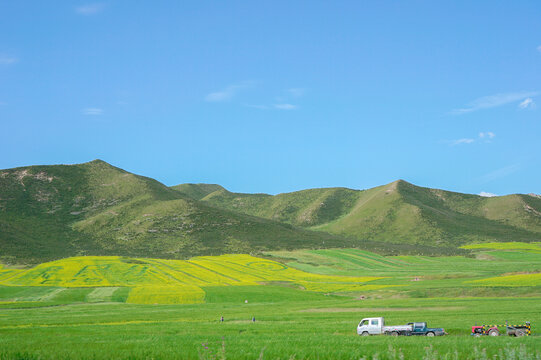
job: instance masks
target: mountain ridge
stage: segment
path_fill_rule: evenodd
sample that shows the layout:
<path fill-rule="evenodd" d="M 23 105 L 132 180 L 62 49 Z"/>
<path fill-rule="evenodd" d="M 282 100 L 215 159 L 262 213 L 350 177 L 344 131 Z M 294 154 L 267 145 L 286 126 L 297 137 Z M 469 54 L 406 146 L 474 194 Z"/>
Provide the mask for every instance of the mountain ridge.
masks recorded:
<path fill-rule="evenodd" d="M 477 241 L 504 241 L 509 237 L 515 238 L 521 241 L 535 241 L 541 239 L 541 199 L 524 194 L 516 194 L 493 197 L 482 196 L 416 186 L 400 178 L 388 184 L 365 190 L 356 190 L 345 188 L 327 188 L 311 189 L 275 195 L 232 193 L 223 188 L 211 193 L 200 199 L 215 206 L 288 223 L 305 228 L 366 240 L 433 245 L 455 246 Z"/>
<path fill-rule="evenodd" d="M 223 253 L 256 253 L 263 250 L 319 247 L 323 245 L 340 247 L 354 244 L 338 236 L 298 228 L 291 225 L 217 208 L 195 200 L 150 178 L 133 174 L 102 161 L 97 160 L 87 163 L 71 165 L 34 166 L 0 170 L 0 258 L 5 262 L 27 262 L 32 263 L 79 255 L 103 255 L 152 256 L 162 258 L 182 259 L 197 255 L 215 255 Z"/>
<path fill-rule="evenodd" d="M 387 254 L 449 254 L 466 253 L 458 247 L 471 242 L 516 241 L 541 241 L 541 198 L 520 194 L 489 198 L 421 187 L 402 180 L 366 190 L 355 190 L 342 187 L 309 189 L 275 195 L 234 193 L 217 184 L 182 184 L 169 187 L 151 178 L 134 174 L 97 159 L 86 163 L 70 165 L 37 165 L 0 170 L 0 261 L 7 263 L 36 263 L 70 256 L 93 255 L 142 256 L 161 258 L 183 259 L 198 255 L 216 255 L 226 253 L 258 253 L 269 250 L 280 250 L 356 247 Z"/>

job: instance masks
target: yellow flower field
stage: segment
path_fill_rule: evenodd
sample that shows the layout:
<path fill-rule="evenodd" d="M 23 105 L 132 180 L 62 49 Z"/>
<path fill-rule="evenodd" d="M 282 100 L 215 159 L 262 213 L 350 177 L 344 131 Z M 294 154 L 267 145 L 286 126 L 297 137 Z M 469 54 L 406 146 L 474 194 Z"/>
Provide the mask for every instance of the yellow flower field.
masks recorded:
<path fill-rule="evenodd" d="M 125 303 L 144 304 L 185 304 L 204 303 L 205 293 L 199 286 L 178 285 L 176 286 L 144 286 L 132 288 Z"/>
<path fill-rule="evenodd" d="M 0 265 L 0 283 L 1 283 L 11 277 L 18 273 L 22 272 L 22 270 L 2 268 L 2 265 Z"/>
<path fill-rule="evenodd" d="M 541 251 L 541 243 L 537 242 L 532 243 L 514 242 L 493 242 L 489 243 L 472 244 L 463 246 L 460 248 L 469 249 L 481 249 L 502 250 L 524 250 Z"/>
<path fill-rule="evenodd" d="M 357 291 L 366 289 L 366 283 L 381 278 L 377 277 L 350 277 L 313 274 L 291 268 L 277 262 L 248 255 L 222 255 L 197 257 L 187 260 L 140 259 L 116 257 L 75 257 L 45 263 L 28 270 L 10 270 L 0 269 L 0 285 L 15 286 L 93 287 L 97 288 L 118 287 L 131 287 L 127 302 L 133 303 L 194 303 L 203 302 L 205 294 L 202 286 L 238 286 L 259 285 L 270 282 L 286 282 L 299 285 L 310 291 L 333 292 Z M 101 292 L 114 290 L 99 290 L 101 297 Z"/>
<path fill-rule="evenodd" d="M 471 281 L 471 283 L 475 283 L 479 285 L 490 286 L 507 286 L 511 287 L 524 286 L 541 286 L 541 273 L 534 273 L 532 274 L 522 274 L 502 276 L 488 278 L 479 280 Z"/>

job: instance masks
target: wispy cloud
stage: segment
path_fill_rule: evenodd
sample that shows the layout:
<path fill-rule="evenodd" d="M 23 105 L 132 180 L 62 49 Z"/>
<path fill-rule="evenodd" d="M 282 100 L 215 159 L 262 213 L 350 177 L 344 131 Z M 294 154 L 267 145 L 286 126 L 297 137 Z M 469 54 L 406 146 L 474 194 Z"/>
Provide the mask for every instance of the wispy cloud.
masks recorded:
<path fill-rule="evenodd" d="M 496 170 L 488 173 L 482 176 L 478 179 L 480 183 L 488 183 L 498 179 L 501 178 L 508 176 L 516 172 L 520 169 L 520 165 L 518 164 L 514 164 Z"/>
<path fill-rule="evenodd" d="M 263 110 L 273 109 L 278 110 L 294 110 L 300 107 L 288 101 L 294 97 L 297 98 L 303 96 L 305 90 L 301 88 L 290 88 L 282 91 L 288 95 L 276 97 L 273 102 L 274 104 L 270 103 L 270 104 L 265 101 L 258 104 L 241 103 L 241 105 L 245 107 Z M 205 101 L 210 102 L 226 102 L 230 101 L 238 95 L 244 89 L 252 88 L 254 85 L 254 81 L 244 81 L 244 82 L 232 84 L 220 90 L 211 92 L 205 96 Z"/>
<path fill-rule="evenodd" d="M 7 103 L 3 101 L 0 101 L 0 106 L 4 106 L 8 104 Z"/>
<path fill-rule="evenodd" d="M 104 113 L 103 109 L 99 108 L 86 108 L 82 109 L 82 115 L 98 116 L 102 115 Z"/>
<path fill-rule="evenodd" d="M 470 144 L 476 141 L 474 140 L 476 139 L 468 138 L 461 138 L 463 139 L 459 139 L 451 141 L 451 145 L 454 146 L 462 144 Z"/>
<path fill-rule="evenodd" d="M 479 196 L 484 197 L 495 197 L 499 195 L 493 193 L 481 191 L 479 194 Z"/>
<path fill-rule="evenodd" d="M 4 54 L 0 54 L 0 65 L 8 65 L 12 64 L 17 63 L 19 59 L 13 56 L 8 55 Z"/>
<path fill-rule="evenodd" d="M 541 45 L 537 47 L 537 49 L 540 53 L 541 52 Z"/>
<path fill-rule="evenodd" d="M 523 101 L 519 103 L 518 107 L 521 109 L 526 109 L 530 108 L 531 109 L 535 107 L 535 103 L 531 97 L 529 97 L 523 100 Z"/>
<path fill-rule="evenodd" d="M 101 3 L 89 3 L 91 4 L 86 4 L 79 6 L 75 8 L 75 12 L 78 14 L 87 16 L 92 15 L 98 14 L 99 13 L 105 8 L 105 4 Z"/>
<path fill-rule="evenodd" d="M 283 110 L 294 110 L 298 108 L 298 106 L 296 105 L 285 103 L 281 104 L 274 104 L 274 108 L 276 109 Z"/>
<path fill-rule="evenodd" d="M 478 136 L 478 139 L 472 138 L 463 138 L 455 140 L 447 141 L 446 142 L 453 146 L 464 144 L 471 144 L 479 140 L 479 141 L 484 140 L 484 142 L 488 142 L 496 136 L 494 132 L 488 131 L 486 132 L 480 132 Z"/>
<path fill-rule="evenodd" d="M 492 139 L 496 136 L 495 133 L 489 131 L 487 132 L 480 132 L 479 134 L 479 138 L 484 139 Z"/>
<path fill-rule="evenodd" d="M 229 101 L 241 90 L 252 86 L 252 82 L 244 82 L 239 84 L 232 84 L 221 90 L 209 93 L 204 99 L 208 102 L 224 102 Z"/>
<path fill-rule="evenodd" d="M 536 96 L 540 93 L 537 91 L 530 91 L 528 92 L 524 91 L 522 92 L 508 93 L 492 95 L 479 98 L 473 101 L 464 108 L 456 109 L 451 112 L 453 114 L 458 115 L 472 112 L 484 109 L 487 109 L 502 106 L 511 103 L 525 100 L 527 98 Z"/>
<path fill-rule="evenodd" d="M 291 88 L 286 90 L 287 93 L 294 97 L 302 97 L 305 93 L 305 89 L 303 88 Z"/>

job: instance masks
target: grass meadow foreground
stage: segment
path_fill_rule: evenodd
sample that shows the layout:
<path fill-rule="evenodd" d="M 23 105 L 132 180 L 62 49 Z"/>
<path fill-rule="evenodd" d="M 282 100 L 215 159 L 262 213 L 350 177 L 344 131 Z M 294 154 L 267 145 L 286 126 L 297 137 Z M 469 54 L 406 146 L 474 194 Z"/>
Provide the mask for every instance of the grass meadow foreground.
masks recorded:
<path fill-rule="evenodd" d="M 541 359 L 541 339 L 538 328 L 541 323 L 541 285 L 535 271 L 541 269 L 541 252 L 538 248 L 520 248 L 511 244 L 504 248 L 491 248 L 490 243 L 473 257 L 385 257 L 358 250 L 328 250 L 285 252 L 267 254 L 267 259 L 254 259 L 247 256 L 193 258 L 190 263 L 158 260 L 113 258 L 101 259 L 89 258 L 79 268 L 67 260 L 41 265 L 31 270 L 1 269 L 0 277 L 0 359 L 222 359 L 537 359 Z M 389 324 L 401 324 L 412 321 L 427 321 L 429 326 L 444 327 L 449 336 L 435 338 L 415 337 L 357 336 L 356 327 L 361 317 L 384 316 Z M 469 335 L 471 326 L 477 324 L 503 324 L 506 320 L 512 323 L 532 322 L 533 336 L 514 339 L 506 336 L 474 338 Z M 167 290 L 176 287 L 187 290 L 189 297 Z"/>

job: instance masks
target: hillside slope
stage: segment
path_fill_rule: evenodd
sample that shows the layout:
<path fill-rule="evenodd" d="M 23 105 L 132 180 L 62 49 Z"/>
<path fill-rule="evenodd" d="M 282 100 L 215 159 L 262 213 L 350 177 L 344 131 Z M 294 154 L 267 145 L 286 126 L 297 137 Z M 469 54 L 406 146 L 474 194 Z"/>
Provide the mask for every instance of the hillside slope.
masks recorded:
<path fill-rule="evenodd" d="M 314 230 L 324 231 L 346 237 L 381 242 L 420 244 L 451 247 L 477 241 L 541 241 L 541 199 L 528 195 L 513 195 L 489 198 L 415 186 L 402 180 L 385 185 L 362 191 L 340 188 L 314 189 L 276 195 L 231 193 L 221 188 L 199 199 L 214 206 L 266 218 L 273 219 Z M 183 187 L 176 187 L 180 192 Z"/>
<path fill-rule="evenodd" d="M 173 189 L 182 193 L 191 198 L 195 200 L 200 200 L 211 193 L 222 190 L 226 190 L 222 186 L 215 184 L 206 184 L 200 183 L 196 184 L 192 184 L 186 183 L 188 184 L 182 184 L 171 187 Z"/>
<path fill-rule="evenodd" d="M 36 166 L 0 170 L 0 259 L 5 262 L 38 262 L 78 255 L 116 255 L 182 259 L 196 255 L 212 255 L 241 252 L 246 253 L 272 249 L 287 249 L 328 246 L 344 247 L 352 244 L 337 236 L 300 229 L 291 225 L 217 208 L 195 200 L 152 179 L 132 174 L 99 160 L 76 165 Z"/>
<path fill-rule="evenodd" d="M 342 188 L 312 189 L 273 196 L 265 194 L 246 194 L 232 193 L 222 188 L 207 195 L 199 200 L 221 208 L 237 211 L 256 216 L 306 227 L 318 225 L 335 220 L 351 210 L 360 196 L 360 191 Z"/>

